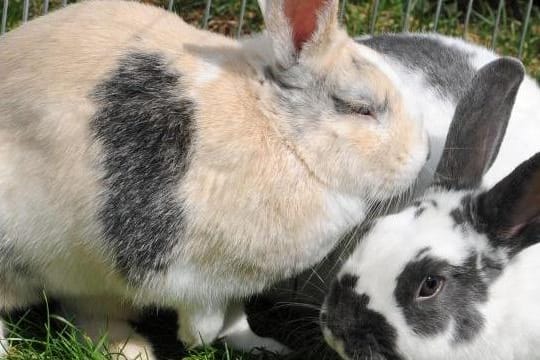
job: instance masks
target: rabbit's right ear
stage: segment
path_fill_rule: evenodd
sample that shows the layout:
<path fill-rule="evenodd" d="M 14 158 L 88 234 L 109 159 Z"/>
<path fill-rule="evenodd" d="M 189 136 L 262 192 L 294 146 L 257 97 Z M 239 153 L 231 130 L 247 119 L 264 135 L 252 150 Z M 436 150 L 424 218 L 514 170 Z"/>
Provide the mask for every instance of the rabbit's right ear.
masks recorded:
<path fill-rule="evenodd" d="M 260 8 L 263 12 L 267 32 L 271 39 L 277 63 L 281 68 L 287 68 L 294 64 L 300 56 L 307 56 L 318 53 L 330 47 L 333 36 L 339 28 L 337 13 L 338 7 L 338 0 L 258 0 Z"/>
<path fill-rule="evenodd" d="M 524 77 L 524 68 L 520 61 L 511 58 L 501 58 L 490 63 L 481 68 L 475 76 L 469 89 L 458 103 L 447 137 L 443 153 L 436 172 L 435 184 L 452 190 L 471 189 L 476 188 L 481 182 L 483 177 L 494 161 L 497 155 L 504 136 L 519 87 Z"/>
<path fill-rule="evenodd" d="M 510 174 L 488 191 L 478 195 L 473 211 L 475 211 L 474 218 L 480 231 L 488 233 L 490 238 L 496 246 L 503 246 L 511 249 L 511 254 L 515 254 L 523 249 L 540 242 L 540 152 L 519 166 Z"/>

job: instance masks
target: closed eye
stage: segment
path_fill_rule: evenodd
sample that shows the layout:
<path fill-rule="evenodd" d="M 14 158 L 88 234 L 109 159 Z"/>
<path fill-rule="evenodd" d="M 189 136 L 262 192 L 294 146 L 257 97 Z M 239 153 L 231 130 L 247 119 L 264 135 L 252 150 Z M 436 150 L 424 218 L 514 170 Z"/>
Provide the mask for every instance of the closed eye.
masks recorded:
<path fill-rule="evenodd" d="M 332 97 L 336 111 L 340 113 L 351 114 L 358 114 L 364 116 L 368 116 L 372 117 L 376 119 L 376 114 L 373 106 L 366 103 L 359 102 L 355 103 L 346 101 L 335 96 Z"/>

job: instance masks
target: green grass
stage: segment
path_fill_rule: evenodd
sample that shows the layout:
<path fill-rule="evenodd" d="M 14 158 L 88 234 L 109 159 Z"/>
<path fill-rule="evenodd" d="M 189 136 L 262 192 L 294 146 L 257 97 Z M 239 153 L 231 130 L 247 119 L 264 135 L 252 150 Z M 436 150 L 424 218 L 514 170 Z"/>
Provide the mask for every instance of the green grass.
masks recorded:
<path fill-rule="evenodd" d="M 5 319 L 8 331 L 9 350 L 7 360 L 69 360 L 73 359 L 82 360 L 122 360 L 127 358 L 118 350 L 113 351 L 109 349 L 107 333 L 103 334 L 96 342 L 92 340 L 74 325 L 72 321 L 54 313 L 54 310 L 50 310 L 45 296 L 45 305 L 31 309 L 23 313 L 14 315 Z M 265 353 L 254 355 L 241 353 L 223 346 L 212 347 L 209 346 L 192 351 L 182 359 L 187 360 L 278 360 L 277 356 L 270 353 Z M 141 356 L 140 360 L 146 359 L 145 355 Z"/>
<path fill-rule="evenodd" d="M 74 359 L 97 360 L 121 360 L 126 358 L 120 353 L 109 351 L 107 343 L 107 335 L 105 334 L 97 341 L 93 341 L 65 318 L 52 314 L 47 317 L 45 321 L 29 319 L 27 313 L 22 319 L 8 324 L 10 346 L 7 360 L 65 360 Z M 209 347 L 195 351 L 183 359 L 190 360 L 251 360 L 256 358 L 248 355 L 238 353 L 225 348 L 221 349 Z"/>

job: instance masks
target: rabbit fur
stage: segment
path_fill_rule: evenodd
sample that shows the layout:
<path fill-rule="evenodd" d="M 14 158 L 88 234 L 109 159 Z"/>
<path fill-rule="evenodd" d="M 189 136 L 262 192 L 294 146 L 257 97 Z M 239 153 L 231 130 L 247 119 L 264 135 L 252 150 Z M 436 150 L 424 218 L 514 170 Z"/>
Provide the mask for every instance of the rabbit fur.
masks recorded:
<path fill-rule="evenodd" d="M 342 268 L 332 285 L 321 313 L 323 332 L 329 344 L 345 359 L 528 359 L 537 358 L 540 341 L 540 314 L 535 303 L 540 293 L 535 276 L 540 270 L 540 169 L 540 142 L 522 143 L 525 148 L 536 147 L 536 152 L 523 158 L 518 151 L 515 159 L 500 156 L 505 149 L 503 138 L 513 135 L 510 129 L 514 120 L 512 107 L 518 104 L 524 73 L 522 65 L 515 60 L 505 58 L 491 61 L 479 71 L 457 107 L 437 170 L 434 183 L 423 196 L 400 212 L 377 220 Z M 493 169 L 501 161 L 506 162 L 498 168 L 515 167 L 503 178 Z M 539 130 L 528 129 L 539 136 Z"/>
<path fill-rule="evenodd" d="M 188 347 L 212 342 L 232 320 L 227 314 L 238 314 L 235 303 L 318 262 L 333 248 L 341 235 L 364 217 L 371 202 L 390 197 L 411 187 L 428 155 L 427 134 L 403 102 L 393 70 L 377 65 L 377 54 L 365 48 L 366 55 L 338 25 L 336 0 L 304 1 L 300 10 L 290 1 L 272 1 L 265 11 L 266 32 L 238 41 L 192 27 L 173 14 L 151 6 L 125 1 L 85 1 L 31 21 L 0 38 L 0 279 L 0 311 L 5 312 L 40 301 L 43 289 L 92 324 L 99 318 L 131 319 L 139 308 L 149 305 L 173 307 L 179 311 L 179 337 Z"/>
<path fill-rule="evenodd" d="M 501 57 L 492 51 L 480 46 L 459 39 L 437 34 L 408 33 L 404 34 L 384 34 L 356 38 L 362 52 L 366 46 L 378 54 L 377 62 L 383 68 L 391 68 L 397 75 L 397 79 L 405 102 L 416 118 L 422 121 L 428 132 L 430 140 L 430 157 L 419 178 L 412 198 L 405 197 L 372 209 L 367 217 L 372 218 L 398 211 L 417 197 L 421 196 L 432 183 L 435 170 L 440 159 L 449 128 L 456 108 L 460 102 L 464 101 L 474 77 L 482 67 Z M 497 158 L 483 179 L 484 186 L 490 187 L 510 172 L 520 163 L 538 151 L 538 139 L 540 135 L 540 114 L 537 109 L 540 102 L 540 89 L 535 81 L 526 74 L 517 93 L 504 139 Z M 320 263 L 295 277 L 281 282 L 263 296 L 258 296 L 251 302 L 264 304 L 262 309 L 255 306 L 250 319 L 261 321 L 261 314 L 274 305 L 290 312 L 283 304 L 289 302 L 303 302 L 320 307 L 324 300 L 325 292 L 320 289 L 327 289 L 355 247 L 362 239 L 366 226 L 362 224 L 343 237 L 334 251 Z M 267 334 L 283 341 L 302 336 L 293 336 L 291 331 L 278 330 L 288 335 Z M 303 345 L 304 338 L 289 342 L 291 347 L 297 342 Z"/>

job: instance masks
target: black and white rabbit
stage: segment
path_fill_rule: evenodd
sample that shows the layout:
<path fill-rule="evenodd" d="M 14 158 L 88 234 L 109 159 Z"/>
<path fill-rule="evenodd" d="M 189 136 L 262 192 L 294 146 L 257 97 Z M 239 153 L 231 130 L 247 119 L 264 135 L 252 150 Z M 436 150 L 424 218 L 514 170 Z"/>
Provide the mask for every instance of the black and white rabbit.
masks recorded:
<path fill-rule="evenodd" d="M 516 60 L 500 59 L 487 65 L 479 71 L 462 102 L 458 105 L 437 171 L 435 182 L 425 195 L 399 213 L 378 219 L 342 268 L 327 297 L 321 313 L 323 332 L 329 344 L 345 359 L 430 359 L 538 359 L 540 340 L 540 312 L 537 302 L 540 292 L 540 283 L 535 279 L 540 272 L 540 192 L 540 152 L 529 158 L 513 160 L 515 169 L 502 179 L 489 178 L 497 183 L 486 190 L 482 185 L 491 165 L 498 162 L 497 154 L 503 141 L 518 88 L 523 78 L 523 68 Z M 540 140 L 533 143 L 540 150 Z"/>
<path fill-rule="evenodd" d="M 338 25 L 336 0 L 298 1 L 272 1 L 265 14 L 267 32 L 238 41 L 189 26 L 175 15 L 155 7 L 127 1 L 84 1 L 32 21 L 0 37 L 0 312 L 26 306 L 41 300 L 42 289 L 76 313 L 79 324 L 93 333 L 106 323 L 95 320 L 106 317 L 119 320 L 118 333 L 138 309 L 147 305 L 170 306 L 179 311 L 180 337 L 188 347 L 213 341 L 221 331 L 230 305 L 318 262 L 334 247 L 340 235 L 364 217 L 369 203 L 406 190 L 416 178 L 428 155 L 427 137 L 421 124 L 409 115 L 389 69 L 382 71 Z"/>

